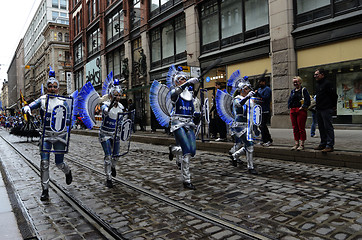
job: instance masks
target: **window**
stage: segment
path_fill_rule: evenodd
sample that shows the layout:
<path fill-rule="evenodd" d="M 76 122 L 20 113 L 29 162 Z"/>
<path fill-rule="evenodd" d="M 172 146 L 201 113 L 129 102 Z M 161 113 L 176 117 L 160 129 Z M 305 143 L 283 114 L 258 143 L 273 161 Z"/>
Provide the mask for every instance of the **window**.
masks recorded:
<path fill-rule="evenodd" d="M 230 0 L 228 1 L 222 1 L 221 6 L 221 28 L 222 38 L 227 38 L 242 33 L 242 6 L 241 4 L 237 4 L 238 0 Z"/>
<path fill-rule="evenodd" d="M 158 66 L 165 65 L 170 64 L 170 63 L 186 59 L 186 35 L 185 20 L 185 16 L 186 15 L 182 14 L 167 22 L 160 27 L 154 29 L 150 32 L 151 44 L 151 68 L 160 67 Z"/>
<path fill-rule="evenodd" d="M 66 33 L 64 35 L 64 40 L 65 42 L 69 42 L 69 35 L 70 34 Z"/>
<path fill-rule="evenodd" d="M 156 16 L 157 15 L 175 5 L 179 2 L 181 1 L 179 0 L 151 0 L 150 3 L 150 17 Z"/>
<path fill-rule="evenodd" d="M 321 0 L 317 1 L 313 0 L 297 0 L 297 10 L 298 14 L 304 13 L 316 9 L 326 6 L 330 4 L 330 0 Z"/>
<path fill-rule="evenodd" d="M 90 55 L 98 51 L 99 51 L 100 47 L 100 32 L 98 28 L 97 30 L 96 30 L 89 34 L 87 41 L 88 43 L 88 54 Z"/>
<path fill-rule="evenodd" d="M 173 25 L 170 23 L 169 23 L 165 25 L 164 26 L 162 29 L 162 45 L 163 43 L 162 52 L 163 58 L 165 58 L 170 57 L 174 55 L 174 32 Z"/>
<path fill-rule="evenodd" d="M 83 78 L 83 69 L 80 70 L 75 72 L 74 75 L 74 81 L 75 89 L 80 90 L 83 86 L 84 81 Z"/>
<path fill-rule="evenodd" d="M 161 60 L 161 42 L 160 33 L 160 29 L 155 29 L 151 34 L 151 50 L 152 62 L 156 62 Z"/>
<path fill-rule="evenodd" d="M 52 19 L 53 21 L 57 21 L 57 20 L 59 16 L 59 12 L 53 11 L 52 12 Z"/>
<path fill-rule="evenodd" d="M 185 16 L 183 15 L 180 16 L 175 18 L 175 31 L 176 49 L 176 54 L 182 53 L 186 51 L 186 33 L 185 20 Z"/>
<path fill-rule="evenodd" d="M 113 15 L 108 18 L 107 23 L 107 43 L 110 43 L 118 39 L 123 36 L 124 32 L 124 15 L 122 10 L 118 11 Z"/>
<path fill-rule="evenodd" d="M 202 45 L 205 45 L 216 41 L 220 38 L 218 37 L 219 33 L 219 22 L 217 1 L 213 0 L 208 3 L 204 4 L 201 8 L 202 36 Z"/>
<path fill-rule="evenodd" d="M 348 13 L 353 11 L 357 11 L 361 9 L 362 4 L 362 0 L 322 0 L 318 1 L 310 0 L 296 0 L 297 17 L 295 17 L 297 25 L 301 26 L 302 25 L 308 24 L 319 21 L 323 19 L 332 18 L 332 17 Z"/>
<path fill-rule="evenodd" d="M 58 35 L 58 41 L 63 41 L 63 36 L 61 32 L 59 32 Z"/>
<path fill-rule="evenodd" d="M 83 60 L 83 53 L 82 44 L 81 42 L 79 43 L 74 45 L 74 63 L 75 65 L 79 63 Z"/>
<path fill-rule="evenodd" d="M 268 1 L 266 0 L 256 0 L 250 1 L 252 0 L 246 0 L 245 3 L 245 14 L 246 28 L 245 30 L 247 31 L 261 27 L 268 24 L 268 17 L 269 19 L 268 10 Z"/>
<path fill-rule="evenodd" d="M 54 8 L 58 8 L 58 4 L 59 0 L 52 0 L 52 7 Z"/>
<path fill-rule="evenodd" d="M 65 0 L 60 0 L 60 9 L 62 9 L 66 10 L 67 8 L 67 1 Z"/>
<path fill-rule="evenodd" d="M 140 26 L 140 18 L 141 20 L 140 12 L 141 14 L 140 5 L 140 0 L 133 0 L 133 9 L 130 14 L 131 20 L 131 27 L 132 29 L 136 28 Z"/>
<path fill-rule="evenodd" d="M 269 33 L 269 12 L 268 0 L 210 0 L 200 5 L 201 27 L 201 51 L 205 52 L 229 46 L 233 44 L 240 43 L 266 35 Z"/>

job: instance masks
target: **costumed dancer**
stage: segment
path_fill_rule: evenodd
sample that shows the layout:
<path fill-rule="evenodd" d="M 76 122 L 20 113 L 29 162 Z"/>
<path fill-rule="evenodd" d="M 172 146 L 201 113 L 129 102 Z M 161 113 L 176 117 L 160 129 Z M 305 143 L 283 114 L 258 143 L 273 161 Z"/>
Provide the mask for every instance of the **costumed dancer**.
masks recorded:
<path fill-rule="evenodd" d="M 190 160 L 196 153 L 196 144 L 195 129 L 200 120 L 201 116 L 200 112 L 196 111 L 194 104 L 195 99 L 193 93 L 192 86 L 200 81 L 196 78 L 189 79 L 181 69 L 176 70 L 175 66 L 171 66 L 168 73 L 167 82 L 167 87 L 156 81 L 153 82 L 150 93 L 150 100 L 151 106 L 160 125 L 167 127 L 170 125 L 170 132 L 173 132 L 176 141 L 176 145 L 170 147 L 170 153 L 169 158 L 172 159 L 175 154 L 180 164 L 181 174 L 184 188 L 194 190 L 195 186 L 191 182 L 191 176 L 189 168 Z"/>
<path fill-rule="evenodd" d="M 124 106 L 120 102 L 121 96 L 123 92 L 118 79 L 115 79 L 110 89 L 109 94 L 109 99 L 102 103 L 101 109 L 102 111 L 102 123 L 100 129 L 99 136 L 99 140 L 102 146 L 105 155 L 104 160 L 104 164 L 106 176 L 106 186 L 112 189 L 113 185 L 112 180 L 112 176 L 116 178 L 116 163 L 119 159 L 119 157 L 115 157 L 111 155 L 119 155 L 119 139 L 115 138 L 115 131 L 117 116 L 118 113 L 123 112 Z"/>
<path fill-rule="evenodd" d="M 116 162 L 118 161 L 120 154 L 120 146 L 121 142 L 129 142 L 129 138 L 132 131 L 132 123 L 134 116 L 134 110 L 131 112 L 125 113 L 121 120 L 123 121 L 127 119 L 132 122 L 124 129 L 124 131 L 128 137 L 120 139 L 117 134 L 116 127 L 119 113 L 123 113 L 125 108 L 120 102 L 121 96 L 123 92 L 121 85 L 122 80 L 114 79 L 113 81 L 113 72 L 111 72 L 104 81 L 102 92 L 102 97 L 97 93 L 91 83 L 87 82 L 82 88 L 78 96 L 78 112 L 84 124 L 88 129 L 92 129 L 95 124 L 95 110 L 98 104 L 101 104 L 102 118 L 102 122 L 99 134 L 99 140 L 102 146 L 105 155 L 104 160 L 104 166 L 106 177 L 106 185 L 109 189 L 113 187 L 112 178 L 116 176 Z M 129 149 L 129 144 L 128 147 L 127 153 Z"/>
<path fill-rule="evenodd" d="M 234 145 L 230 151 L 233 166 L 236 166 L 240 156 L 246 155 L 248 172 L 252 174 L 257 174 L 257 172 L 254 168 L 253 161 L 253 150 L 254 152 L 253 139 L 259 133 L 256 133 L 257 128 L 255 126 L 261 122 L 261 109 L 260 105 L 255 104 L 255 100 L 253 97 L 255 93 L 252 91 L 250 83 L 247 79 L 247 77 L 241 78 L 239 69 L 232 74 L 229 80 L 233 82 L 233 89 L 231 92 L 232 96 L 218 89 L 216 97 L 217 110 L 223 120 L 231 126 L 231 134 L 235 140 Z"/>
<path fill-rule="evenodd" d="M 40 154 L 41 160 L 40 164 L 42 193 L 40 200 L 44 201 L 49 199 L 49 160 L 52 147 L 54 148 L 55 156 L 55 162 L 57 167 L 64 172 L 66 179 L 66 184 L 69 185 L 72 183 L 72 174 L 70 168 L 66 162 L 64 162 L 64 154 L 68 143 L 67 138 L 69 139 L 69 135 L 67 136 L 69 130 L 69 122 L 64 122 L 70 119 L 70 117 L 64 115 L 64 111 L 60 111 L 66 107 L 66 113 L 71 114 L 71 106 L 56 96 L 59 91 L 59 82 L 55 77 L 55 73 L 50 67 L 49 77 L 47 81 L 47 91 L 48 95 L 43 95 L 28 105 L 22 108 L 23 112 L 31 115 L 32 110 L 40 108 L 40 113 L 42 118 L 43 126 L 40 147 Z"/>

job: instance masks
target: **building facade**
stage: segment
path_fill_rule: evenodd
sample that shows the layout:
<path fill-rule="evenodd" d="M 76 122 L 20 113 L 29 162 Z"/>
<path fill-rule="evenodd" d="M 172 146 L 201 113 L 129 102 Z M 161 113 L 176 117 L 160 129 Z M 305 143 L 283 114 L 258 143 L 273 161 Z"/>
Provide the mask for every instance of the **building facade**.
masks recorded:
<path fill-rule="evenodd" d="M 255 87 L 257 78 L 266 70 L 268 83 L 273 90 L 271 126 L 276 127 L 289 127 L 290 123 L 287 106 L 287 99 L 292 88 L 292 77 L 299 74 L 303 79 L 303 84 L 312 95 L 316 86 L 312 74 L 316 68 L 323 67 L 328 70 L 328 78 L 336 87 L 339 97 L 338 106 L 335 116 L 335 123 L 362 123 L 361 81 L 362 65 L 362 30 L 361 26 L 362 0 L 338 1 L 324 0 L 320 1 L 304 0 L 187 0 L 126 0 L 122 1 L 100 0 L 71 0 L 69 13 L 73 79 L 74 89 L 79 89 L 89 80 L 100 93 L 102 82 L 111 70 L 116 78 L 125 78 L 127 87 L 124 97 L 130 99 L 136 104 L 137 120 L 140 125 L 156 125 L 148 101 L 149 87 L 153 80 L 165 81 L 169 67 L 173 64 L 183 66 L 192 73 L 200 73 L 219 58 L 223 60 L 203 77 L 202 87 L 208 89 L 209 97 L 214 93 L 215 81 L 221 82 L 225 88 L 227 80 L 235 70 L 240 69 L 242 75 L 247 75 Z"/>
<path fill-rule="evenodd" d="M 67 93 L 67 89 L 66 78 L 71 82 L 70 65 L 69 40 L 69 33 L 68 0 L 42 0 L 24 36 L 24 55 L 25 71 L 24 75 L 25 83 L 25 93 L 24 95 L 27 100 L 34 100 L 40 96 L 41 89 L 41 85 L 45 84 L 50 66 L 55 70 L 57 79 L 60 80 L 60 94 Z"/>
<path fill-rule="evenodd" d="M 8 102 L 8 81 L 6 80 L 4 80 L 2 85 L 1 94 L 2 108 L 2 110 L 3 108 L 2 113 L 6 113 L 6 110 L 9 105 Z"/>

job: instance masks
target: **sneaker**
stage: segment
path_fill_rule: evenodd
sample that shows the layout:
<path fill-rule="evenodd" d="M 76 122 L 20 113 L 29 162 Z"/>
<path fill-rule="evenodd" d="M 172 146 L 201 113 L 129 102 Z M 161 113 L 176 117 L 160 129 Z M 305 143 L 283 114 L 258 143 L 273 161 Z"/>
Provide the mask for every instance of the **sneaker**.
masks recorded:
<path fill-rule="evenodd" d="M 297 151 L 305 150 L 304 149 L 304 145 L 300 145 L 297 149 Z"/>
<path fill-rule="evenodd" d="M 323 149 L 322 152 L 333 152 L 334 151 L 333 147 L 327 147 Z"/>
<path fill-rule="evenodd" d="M 322 146 L 320 145 L 316 147 L 315 146 L 314 150 L 321 150 L 325 149 L 325 146 Z"/>
<path fill-rule="evenodd" d="M 268 147 L 272 145 L 272 142 L 270 141 L 267 142 L 263 144 L 264 147 Z"/>
<path fill-rule="evenodd" d="M 66 174 L 66 184 L 69 185 L 72 183 L 72 175 L 70 170 L 68 174 Z"/>
<path fill-rule="evenodd" d="M 111 167 L 111 175 L 114 177 L 116 177 L 116 171 L 115 167 Z"/>
<path fill-rule="evenodd" d="M 293 151 L 298 149 L 298 145 L 296 145 L 292 147 L 291 150 Z"/>

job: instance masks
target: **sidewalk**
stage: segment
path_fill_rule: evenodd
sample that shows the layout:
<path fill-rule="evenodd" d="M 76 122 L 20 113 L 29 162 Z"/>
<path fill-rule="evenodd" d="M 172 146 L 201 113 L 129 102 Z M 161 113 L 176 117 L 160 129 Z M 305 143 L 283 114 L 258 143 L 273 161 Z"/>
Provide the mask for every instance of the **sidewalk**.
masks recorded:
<path fill-rule="evenodd" d="M 301 162 L 318 164 L 330 166 L 355 168 L 362 169 L 362 130 L 358 129 L 349 130 L 347 129 L 335 129 L 335 152 L 325 154 L 320 151 L 313 150 L 314 147 L 318 146 L 321 138 L 310 138 L 310 129 L 307 129 L 307 138 L 304 151 L 291 151 L 290 149 L 294 144 L 292 129 L 283 129 L 269 128 L 273 141 L 273 145 L 269 147 L 263 147 L 257 144 L 255 147 L 255 156 L 289 161 Z M 150 131 L 137 131 L 132 136 L 131 141 L 147 143 L 167 146 L 174 143 L 174 137 L 164 133 L 164 130 L 159 129 L 153 133 Z M 197 149 L 199 150 L 228 153 L 233 144 L 229 135 L 229 141 L 225 142 L 215 142 L 214 140 L 202 142 L 197 139 Z M 98 136 L 98 130 L 72 130 L 72 133 Z M 317 130 L 317 136 L 319 133 Z"/>
<path fill-rule="evenodd" d="M 1 221 L 0 228 L 0 239 L 10 240 L 23 239 L 23 238 L 20 233 L 14 212 L 13 212 L 5 185 L 1 171 L 0 172 L 0 223 Z"/>

